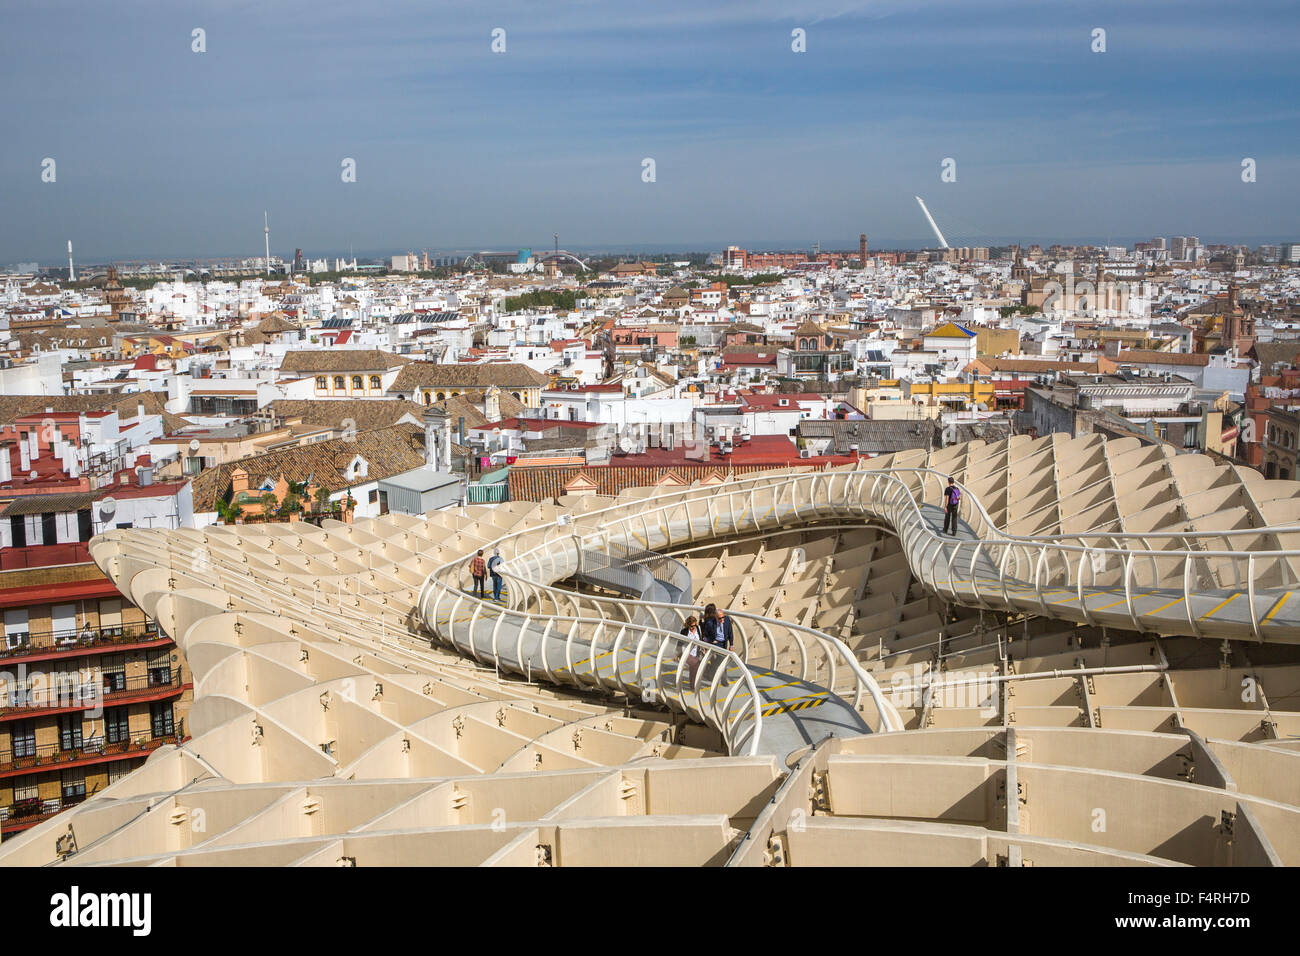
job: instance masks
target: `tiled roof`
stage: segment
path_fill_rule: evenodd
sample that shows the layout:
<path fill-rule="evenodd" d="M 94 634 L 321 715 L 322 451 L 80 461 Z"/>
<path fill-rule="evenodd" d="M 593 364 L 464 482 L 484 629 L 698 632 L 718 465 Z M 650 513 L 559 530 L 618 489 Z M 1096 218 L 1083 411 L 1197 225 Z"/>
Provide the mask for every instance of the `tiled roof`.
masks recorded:
<path fill-rule="evenodd" d="M 358 454 L 368 462 L 367 482 L 408 471 L 425 463 L 422 429 L 411 424 L 399 424 L 389 427 L 358 432 L 355 437 L 345 437 L 232 461 L 201 472 L 193 481 L 194 509 L 196 513 L 215 512 L 217 499 L 225 500 L 231 490 L 231 474 L 240 467 L 248 472 L 251 487 L 268 478 L 275 480 L 282 476 L 297 483 L 310 478 L 333 493 L 347 488 L 346 469 Z"/>
<path fill-rule="evenodd" d="M 467 429 L 479 428 L 489 424 L 489 420 L 470 397 L 463 395 L 450 397 L 440 402 L 434 402 L 432 406 L 444 409 L 455 431 L 460 418 L 464 416 Z M 526 411 L 524 405 L 507 392 L 501 392 L 499 396 L 500 411 L 503 417 L 514 417 Z"/>
<path fill-rule="evenodd" d="M 486 388 L 494 384 L 502 388 L 545 387 L 549 382 L 548 377 L 523 364 L 515 363 L 456 364 L 442 364 L 423 362 L 412 362 L 401 370 L 389 390 L 399 392 L 424 387 Z"/>
<path fill-rule="evenodd" d="M 410 414 L 418 421 L 422 421 L 424 408 L 415 402 L 386 399 L 367 399 L 319 401 L 282 399 L 275 401 L 269 406 L 274 414 L 286 418 L 300 418 L 304 424 L 316 426 L 337 425 L 349 418 L 358 430 L 367 430 L 395 425 L 403 415 Z"/>
<path fill-rule="evenodd" d="M 72 413 L 117 410 L 120 418 L 134 418 L 137 413 L 137 404 L 143 404 L 147 414 L 163 414 L 165 418 L 183 424 L 189 424 L 184 420 L 165 412 L 158 392 L 135 392 L 113 398 L 102 396 L 46 396 L 0 395 L 0 425 L 7 424 L 20 417 L 42 413 L 48 408 L 57 413 L 65 412 Z"/>
<path fill-rule="evenodd" d="M 288 322 L 281 314 L 273 313 L 265 318 L 256 326 L 256 330 L 264 334 L 274 334 L 294 331 L 298 331 L 298 326 Z"/>
<path fill-rule="evenodd" d="M 1171 353 L 1147 350 L 1128 350 L 1119 353 L 1113 360 L 1118 363 L 1194 366 L 1207 366 L 1209 362 L 1209 355 L 1204 353 Z"/>
<path fill-rule="evenodd" d="M 390 369 L 413 362 L 409 358 L 377 349 L 310 349 L 286 352 L 279 369 L 285 372 L 299 372 L 307 374 L 342 372 L 367 372 Z"/>
<path fill-rule="evenodd" d="M 1300 342 L 1279 342 L 1267 343 L 1255 342 L 1252 348 L 1252 352 L 1265 374 L 1269 374 L 1277 367 L 1295 367 L 1300 356 Z"/>

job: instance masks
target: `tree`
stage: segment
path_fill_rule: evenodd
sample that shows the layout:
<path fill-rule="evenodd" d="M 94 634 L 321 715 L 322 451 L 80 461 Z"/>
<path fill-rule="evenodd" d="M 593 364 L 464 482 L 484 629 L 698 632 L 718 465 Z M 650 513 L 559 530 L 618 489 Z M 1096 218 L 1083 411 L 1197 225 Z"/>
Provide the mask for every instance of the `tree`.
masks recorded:
<path fill-rule="evenodd" d="M 314 496 L 316 509 L 319 513 L 328 510 L 330 491 L 323 486 L 318 486 Z"/>
<path fill-rule="evenodd" d="M 269 490 L 261 495 L 260 502 L 262 506 L 264 516 L 269 520 L 274 513 L 278 505 L 279 501 L 274 492 Z"/>

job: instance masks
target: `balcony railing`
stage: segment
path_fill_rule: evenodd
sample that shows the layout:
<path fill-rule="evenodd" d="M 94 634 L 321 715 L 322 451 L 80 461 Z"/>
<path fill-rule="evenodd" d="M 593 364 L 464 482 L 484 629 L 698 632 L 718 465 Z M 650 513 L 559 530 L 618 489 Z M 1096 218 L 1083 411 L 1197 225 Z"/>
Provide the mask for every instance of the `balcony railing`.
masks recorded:
<path fill-rule="evenodd" d="M 60 766 L 84 760 L 108 757 L 128 758 L 147 754 L 165 744 L 179 744 L 184 738 L 183 721 L 176 721 L 174 732 L 156 736 L 140 734 L 110 743 L 103 735 L 84 739 L 80 746 L 64 748 L 60 743 L 0 750 L 0 771 L 56 769 Z"/>
<path fill-rule="evenodd" d="M 141 625 L 134 625 L 26 632 L 19 635 L 7 635 L 5 640 L 0 643 L 0 661 L 53 652 L 75 651 L 101 647 L 107 649 L 120 645 L 171 640 L 159 632 L 155 621 Z"/>
<path fill-rule="evenodd" d="M 0 717 L 7 717 L 16 712 L 72 708 L 95 709 L 155 690 L 179 690 L 182 686 L 180 668 L 172 669 L 168 664 L 165 676 L 159 673 L 150 673 L 122 679 L 114 679 L 112 675 L 100 672 L 87 674 L 73 672 L 45 675 L 39 683 L 32 681 L 26 686 L 15 686 L 10 682 L 0 681 Z"/>
<path fill-rule="evenodd" d="M 30 826 L 80 803 L 86 799 L 86 793 L 73 793 L 66 796 L 43 799 L 36 797 L 17 800 L 7 806 L 0 806 L 0 824 L 9 827 Z"/>

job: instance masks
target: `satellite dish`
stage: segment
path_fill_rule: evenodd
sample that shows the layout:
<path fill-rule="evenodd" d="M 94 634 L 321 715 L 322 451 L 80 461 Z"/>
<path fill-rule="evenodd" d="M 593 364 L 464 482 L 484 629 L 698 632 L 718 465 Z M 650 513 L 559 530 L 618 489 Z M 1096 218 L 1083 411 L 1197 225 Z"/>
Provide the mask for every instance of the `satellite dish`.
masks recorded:
<path fill-rule="evenodd" d="M 28 474 L 28 480 L 33 481 L 37 480 L 38 474 L 36 470 L 31 470 Z"/>
<path fill-rule="evenodd" d="M 199 450 L 200 442 L 196 439 L 192 439 L 188 446 L 190 451 L 195 451 Z"/>
<path fill-rule="evenodd" d="M 115 513 L 116 507 L 116 500 L 110 496 L 102 499 L 100 503 L 102 513 L 107 516 L 110 516 Z"/>

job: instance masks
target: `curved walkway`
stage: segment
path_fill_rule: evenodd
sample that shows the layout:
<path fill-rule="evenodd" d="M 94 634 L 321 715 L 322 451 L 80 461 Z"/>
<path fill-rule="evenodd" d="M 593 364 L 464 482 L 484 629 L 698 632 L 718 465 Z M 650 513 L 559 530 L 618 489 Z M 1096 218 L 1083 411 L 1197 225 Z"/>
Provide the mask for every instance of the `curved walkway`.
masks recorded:
<path fill-rule="evenodd" d="M 964 518 L 955 537 L 942 534 L 944 474 L 925 468 L 874 469 L 860 465 L 814 472 L 770 473 L 616 504 L 500 539 L 511 606 L 478 600 L 463 590 L 464 562 L 441 566 L 427 578 L 417 607 L 434 634 L 480 661 L 563 684 L 602 688 L 661 700 L 718 729 L 731 751 L 789 753 L 785 737 L 769 721 L 799 711 L 773 711 L 768 680 L 789 677 L 772 666 L 793 642 L 804 648 L 802 672 L 785 685 L 815 695 L 801 685 L 853 694 L 852 714 L 865 713 L 876 730 L 898 729 L 891 706 L 841 642 L 809 630 L 818 646 L 810 655 L 806 638 L 787 622 L 742 613 L 732 616 L 744 638 L 738 655 L 701 648 L 714 678 L 691 688 L 683 670 L 689 643 L 676 632 L 689 608 L 669 601 L 611 599 L 554 588 L 554 583 L 582 574 L 591 554 L 657 553 L 701 541 L 843 518 L 881 521 L 899 536 L 913 574 L 930 590 L 951 603 L 1163 634 L 1300 642 L 1299 551 L 1231 551 L 1232 541 L 1258 540 L 1262 530 L 1016 536 L 996 527 L 975 492 L 963 486 Z M 806 714 L 791 718 L 806 739 L 821 715 Z M 1273 529 L 1278 535 L 1300 532 L 1291 527 Z M 759 631 L 770 649 L 764 656 Z"/>

